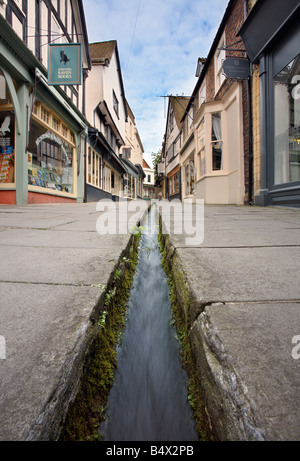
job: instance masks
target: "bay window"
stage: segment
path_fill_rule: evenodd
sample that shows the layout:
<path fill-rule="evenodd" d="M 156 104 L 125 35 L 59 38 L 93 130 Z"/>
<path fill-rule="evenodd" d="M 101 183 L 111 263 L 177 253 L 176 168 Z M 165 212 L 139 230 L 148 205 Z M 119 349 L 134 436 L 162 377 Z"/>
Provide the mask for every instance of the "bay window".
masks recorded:
<path fill-rule="evenodd" d="M 221 112 L 217 112 L 212 114 L 211 118 L 212 124 L 211 138 L 212 154 L 212 170 L 214 171 L 223 170 L 223 162 L 222 141 L 221 118 Z"/>

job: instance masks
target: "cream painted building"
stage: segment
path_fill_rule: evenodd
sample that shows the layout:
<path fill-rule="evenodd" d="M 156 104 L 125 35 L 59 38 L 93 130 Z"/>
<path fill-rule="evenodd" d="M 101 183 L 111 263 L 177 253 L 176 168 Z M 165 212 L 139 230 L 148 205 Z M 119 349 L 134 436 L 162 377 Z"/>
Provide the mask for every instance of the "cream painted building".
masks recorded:
<path fill-rule="evenodd" d="M 204 199 L 205 204 L 232 204 L 243 205 L 247 198 L 245 164 L 248 168 L 247 97 L 247 82 L 227 78 L 223 71 L 223 62 L 229 56 L 234 56 L 238 59 L 242 59 L 245 54 L 237 50 L 236 35 L 244 20 L 243 0 L 233 0 L 229 3 L 207 58 L 203 60 L 196 85 L 183 118 L 183 145 L 180 152 L 180 161 L 182 168 L 182 199 Z M 243 46 L 239 43 L 239 49 Z"/>
<path fill-rule="evenodd" d="M 136 124 L 134 115 L 127 101 L 126 102 L 126 106 L 128 115 L 125 126 L 125 144 L 122 148 L 121 155 L 122 158 L 135 174 L 135 178 L 134 178 L 136 193 L 136 197 L 143 198 L 143 181 L 144 177 L 143 168 L 143 156 L 144 150 L 143 146 Z"/>
<path fill-rule="evenodd" d="M 99 42 L 90 44 L 92 67 L 87 80 L 86 101 L 86 116 L 90 123 L 86 161 L 86 195 L 87 201 L 95 201 L 105 198 L 111 198 L 117 201 L 123 196 L 124 190 L 123 176 L 127 174 L 127 170 L 119 156 L 122 147 L 125 143 L 125 126 L 127 118 L 126 102 L 118 51 L 117 42 L 113 41 Z"/>

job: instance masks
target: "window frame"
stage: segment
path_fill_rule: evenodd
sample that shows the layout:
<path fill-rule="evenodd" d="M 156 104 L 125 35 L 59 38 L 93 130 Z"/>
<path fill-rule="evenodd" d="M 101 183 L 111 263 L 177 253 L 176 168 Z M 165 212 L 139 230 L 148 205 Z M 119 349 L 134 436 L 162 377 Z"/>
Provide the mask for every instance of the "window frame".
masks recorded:
<path fill-rule="evenodd" d="M 223 171 L 224 169 L 224 154 L 222 132 L 222 111 L 218 111 L 216 112 L 212 112 L 211 115 L 211 171 L 214 172 Z M 216 139 L 212 139 L 215 133 L 213 125 L 213 116 L 217 114 L 219 114 L 220 123 L 221 137 L 219 137 L 215 135 Z M 217 149 L 213 146 L 217 145 L 218 143 L 220 146 L 221 153 L 220 162 L 220 168 L 214 168 L 214 149 Z"/>
<path fill-rule="evenodd" d="M 114 90 L 112 90 L 113 98 L 113 107 L 116 114 L 119 119 L 119 102 Z"/>
<path fill-rule="evenodd" d="M 215 55 L 215 94 L 217 93 L 223 84 L 226 79 L 226 77 L 223 73 L 223 63 L 226 58 L 226 50 L 224 49 L 219 49 L 226 46 L 226 43 L 225 32 L 224 32 L 220 41 L 217 49 Z"/>

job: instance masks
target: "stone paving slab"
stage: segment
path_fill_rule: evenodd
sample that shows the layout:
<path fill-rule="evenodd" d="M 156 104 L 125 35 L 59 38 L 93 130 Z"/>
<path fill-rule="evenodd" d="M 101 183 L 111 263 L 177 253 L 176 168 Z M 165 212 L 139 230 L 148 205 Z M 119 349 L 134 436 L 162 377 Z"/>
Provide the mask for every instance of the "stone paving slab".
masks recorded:
<path fill-rule="evenodd" d="M 114 265 L 118 260 L 123 249 L 116 241 L 116 245 L 102 249 L 80 248 L 55 248 L 10 246 L 1 248 L 1 256 L 7 263 L 0 266 L 0 280 L 4 281 L 40 283 L 85 284 L 89 284 L 106 283 L 108 276 L 112 271 Z"/>
<path fill-rule="evenodd" d="M 291 247 L 217 248 L 179 248 L 177 251 L 196 297 L 201 303 L 239 301 L 282 300 L 300 299 L 299 281 L 300 265 L 300 246 L 298 247 Z"/>
<path fill-rule="evenodd" d="M 299 398 L 300 354 L 292 356 L 293 344 L 292 339 L 300 334 L 300 209 L 266 207 L 204 206 L 204 239 L 199 245 L 186 244 L 187 233 L 175 234 L 174 227 L 175 220 L 184 218 L 179 208 L 173 216 L 166 216 L 163 224 L 171 229 L 168 253 L 174 259 L 173 270 L 181 270 L 187 279 L 190 291 L 192 324 L 191 329 L 192 346 L 198 361 L 198 369 L 202 378 L 206 407 L 212 425 L 214 438 L 218 440 L 300 440 L 300 409 Z"/>
<path fill-rule="evenodd" d="M 51 430 L 60 424 L 60 416 L 66 413 L 68 402 L 76 390 L 81 368 L 90 339 L 93 326 L 91 319 L 118 260 L 128 244 L 131 236 L 130 232 L 124 235 L 100 235 L 96 229 L 96 223 L 101 213 L 96 211 L 96 203 L 82 204 L 54 204 L 19 206 L 0 206 L 0 252 L 1 256 L 0 277 L 0 441 L 39 440 L 41 428 Z M 137 222 L 142 218 L 144 212 L 128 214 Z M 41 438 L 47 440 L 47 432 Z"/>
<path fill-rule="evenodd" d="M 191 332 L 192 339 L 197 356 L 203 382 L 211 381 L 211 392 L 207 398 L 211 417 L 222 440 L 300 440 L 299 381 L 299 362 L 292 357 L 292 338 L 299 333 L 299 326 L 300 303 L 289 303 L 243 303 L 208 306 L 193 325 Z M 222 405 L 222 419 L 218 418 Z"/>
<path fill-rule="evenodd" d="M 80 350 L 86 338 L 89 322 L 89 317 L 100 297 L 102 290 L 96 287 L 51 286 L 42 284 L 0 283 L 1 298 L 0 303 L 0 331 L 6 341 L 6 359 L 0 361 L 0 440 L 24 441 L 29 437 L 30 432 L 38 418 L 42 419 L 46 405 L 60 389 L 63 380 L 69 380 L 68 375 L 71 371 L 72 360 L 69 364 L 68 358 Z"/>

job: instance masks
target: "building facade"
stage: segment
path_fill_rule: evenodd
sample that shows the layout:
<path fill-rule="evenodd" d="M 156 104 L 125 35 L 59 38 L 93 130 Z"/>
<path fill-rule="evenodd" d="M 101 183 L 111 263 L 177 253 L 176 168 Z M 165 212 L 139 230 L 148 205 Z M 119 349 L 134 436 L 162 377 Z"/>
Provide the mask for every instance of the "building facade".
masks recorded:
<path fill-rule="evenodd" d="M 149 166 L 147 162 L 143 159 L 143 168 L 145 175 L 145 176 L 143 184 L 143 198 L 146 200 L 150 200 L 155 197 L 154 196 L 154 186 L 155 184 L 154 169 Z"/>
<path fill-rule="evenodd" d="M 128 198 L 143 198 L 143 181 L 145 176 L 143 170 L 143 157 L 144 149 L 136 124 L 134 115 L 127 101 L 126 100 L 127 108 L 127 113 L 128 115 L 125 126 L 125 137 L 126 141 L 125 145 L 122 149 L 121 156 L 127 166 L 130 169 L 125 176 L 125 181 L 124 196 Z"/>
<path fill-rule="evenodd" d="M 82 1 L 65 0 L 57 1 L 42 0 L 38 2 L 8 0 L 0 4 L 0 160 L 0 203 L 17 204 L 49 202 L 72 202 L 84 200 L 84 164 L 85 142 L 88 126 L 85 116 L 85 85 L 86 75 L 91 66 Z M 81 84 L 55 85 L 49 84 L 48 45 L 54 42 L 62 47 L 72 43 L 80 44 L 82 58 L 79 70 Z"/>
<path fill-rule="evenodd" d="M 252 75 L 253 135 L 254 173 L 254 201 L 256 205 L 267 205 L 300 206 L 300 30 L 299 26 L 300 18 L 300 4 L 298 0 L 290 0 L 283 2 L 279 0 L 248 1 L 248 16 L 239 33 L 245 45 L 248 56 L 251 61 L 254 71 Z"/>
<path fill-rule="evenodd" d="M 92 66 L 86 86 L 87 118 L 90 123 L 86 161 L 85 190 L 86 201 L 95 201 L 112 198 L 115 202 L 124 199 L 135 199 L 142 196 L 142 183 L 144 174 L 141 167 L 143 151 L 143 147 L 136 128 L 133 114 L 126 100 L 117 43 L 115 40 L 100 42 L 90 44 L 90 53 Z"/>
<path fill-rule="evenodd" d="M 182 96 L 169 96 L 166 127 L 162 152 L 165 163 L 165 196 L 169 199 L 181 199 L 181 177 L 180 152 L 183 143 L 182 124 L 182 120 L 185 114 L 186 109 L 190 98 Z"/>
<path fill-rule="evenodd" d="M 182 166 L 182 199 L 204 199 L 205 204 L 235 204 L 240 205 L 250 200 L 249 193 L 249 144 L 248 121 L 249 113 L 247 80 L 229 78 L 224 74 L 223 65 L 225 60 L 233 59 L 239 63 L 246 60 L 243 43 L 236 36 L 245 19 L 244 0 L 230 0 L 206 60 L 198 61 L 197 73 L 198 79 L 182 120 L 183 144 L 180 153 L 180 162 Z"/>
<path fill-rule="evenodd" d="M 111 198 L 118 201 L 123 195 L 123 176 L 127 171 L 119 156 L 122 147 L 125 143 L 125 125 L 127 117 L 127 112 L 125 94 L 118 51 L 117 42 L 113 41 L 99 42 L 90 44 L 90 52 L 92 67 L 87 80 L 86 93 L 86 116 L 90 124 L 86 159 L 85 190 L 86 201 L 97 201 L 104 198 Z"/>

